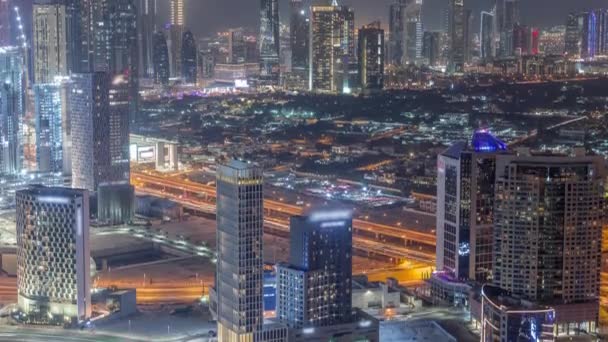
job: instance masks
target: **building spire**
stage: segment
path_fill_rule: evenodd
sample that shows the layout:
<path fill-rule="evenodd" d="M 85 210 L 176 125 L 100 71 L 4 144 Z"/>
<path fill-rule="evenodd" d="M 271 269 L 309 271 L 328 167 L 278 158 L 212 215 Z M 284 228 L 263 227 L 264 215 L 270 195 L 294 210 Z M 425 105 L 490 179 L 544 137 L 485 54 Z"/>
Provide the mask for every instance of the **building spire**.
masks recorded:
<path fill-rule="evenodd" d="M 332 0 L 332 6 L 337 6 L 335 7 L 339 6 L 337 0 Z"/>

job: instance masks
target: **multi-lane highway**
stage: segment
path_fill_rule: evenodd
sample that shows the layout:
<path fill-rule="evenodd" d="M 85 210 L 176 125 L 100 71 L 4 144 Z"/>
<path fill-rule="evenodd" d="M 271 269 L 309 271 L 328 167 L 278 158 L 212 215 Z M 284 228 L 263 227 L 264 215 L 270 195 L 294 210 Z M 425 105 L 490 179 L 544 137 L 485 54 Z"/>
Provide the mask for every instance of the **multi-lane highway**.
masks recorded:
<path fill-rule="evenodd" d="M 358 219 L 353 219 L 354 247 L 362 251 L 391 258 L 395 261 L 406 259 L 411 259 L 421 262 L 432 264 L 435 259 L 434 249 L 436 240 L 434 234 L 424 233 L 401 227 L 394 227 Z M 215 213 L 215 187 L 187 180 L 180 179 L 170 176 L 152 175 L 139 172 L 131 172 L 131 182 L 136 188 L 139 193 L 150 194 L 170 199 L 190 208 L 210 213 Z M 263 204 L 266 212 L 266 223 L 270 230 L 277 229 L 287 232 L 289 230 L 288 217 L 302 214 L 303 208 L 278 201 L 266 199 Z M 387 239 L 392 239 L 403 243 L 388 243 Z M 422 247 L 426 247 L 425 251 Z"/>

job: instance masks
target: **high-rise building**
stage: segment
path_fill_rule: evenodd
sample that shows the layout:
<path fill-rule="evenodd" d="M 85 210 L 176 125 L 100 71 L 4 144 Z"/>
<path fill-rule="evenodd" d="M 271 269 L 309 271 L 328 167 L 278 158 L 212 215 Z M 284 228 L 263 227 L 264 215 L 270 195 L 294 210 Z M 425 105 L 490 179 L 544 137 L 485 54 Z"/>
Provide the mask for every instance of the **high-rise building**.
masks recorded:
<path fill-rule="evenodd" d="M 376 22 L 363 27 L 359 30 L 358 41 L 358 51 L 359 73 L 359 77 L 362 89 L 382 89 L 384 85 L 384 36 L 384 31 L 381 27 L 380 22 Z"/>
<path fill-rule="evenodd" d="M 483 60 L 487 60 L 492 58 L 496 56 L 495 43 L 495 16 L 493 12 L 482 11 L 481 14 L 480 39 L 481 46 L 480 47 L 480 58 Z"/>
<path fill-rule="evenodd" d="M 112 79 L 104 72 L 85 74 L 76 74 L 72 76 L 68 98 L 68 107 L 71 117 L 72 155 L 72 187 L 86 189 L 92 192 L 96 191 L 99 185 L 105 183 L 123 182 L 129 180 L 129 148 L 128 139 L 129 135 L 128 104 L 128 82 L 120 76 L 116 76 Z"/>
<path fill-rule="evenodd" d="M 182 59 L 182 77 L 186 83 L 195 84 L 197 81 L 197 48 L 194 36 L 189 30 L 184 33 L 182 41 L 182 51 L 181 55 Z"/>
<path fill-rule="evenodd" d="M 585 20 L 585 15 L 583 14 L 570 13 L 568 17 L 566 25 L 565 40 L 565 52 L 568 57 L 573 58 L 581 58 L 583 53 L 583 35 Z"/>
<path fill-rule="evenodd" d="M 473 135 L 470 146 L 463 142 L 456 143 L 438 157 L 437 196 L 437 214 L 436 229 L 437 239 L 436 270 L 448 272 L 455 279 L 463 281 L 476 281 L 482 284 L 489 279 L 492 269 L 492 235 L 494 199 L 494 181 L 496 170 L 496 156 L 505 153 L 507 145 L 484 130 L 480 130 Z"/>
<path fill-rule="evenodd" d="M 10 46 L 12 41 L 11 36 L 11 8 L 9 0 L 0 0 L 0 47 Z"/>
<path fill-rule="evenodd" d="M 18 304 L 20 311 L 24 313 L 28 322 L 61 324 L 86 321 L 91 316 L 92 306 L 90 294 L 89 202 L 89 196 L 86 190 L 63 188 L 34 187 L 16 192 L 17 261 L 17 270 Z"/>
<path fill-rule="evenodd" d="M 19 48 L 9 47 L 0 47 L 0 85 L 0 174 L 16 174 L 21 171 L 22 163 L 22 142 L 21 133 L 22 119 L 24 112 L 24 97 L 25 93 L 24 80 L 24 65 L 23 56 Z"/>
<path fill-rule="evenodd" d="M 68 75 L 68 65 L 67 24 L 66 7 L 64 3 L 53 1 L 42 1 L 38 0 L 33 7 L 33 41 L 34 79 L 35 83 L 41 84 L 52 83 L 55 77 Z"/>
<path fill-rule="evenodd" d="M 499 43 L 499 52 L 501 57 L 507 57 L 512 56 L 514 50 L 512 45 L 513 41 L 513 27 L 520 22 L 520 0 L 496 0 L 496 18 Z"/>
<path fill-rule="evenodd" d="M 290 221 L 290 256 L 288 264 L 279 264 L 277 272 L 277 318 L 291 328 L 318 327 L 347 323 L 351 321 L 352 301 L 352 214 L 346 210 L 326 211 L 314 211 L 310 216 L 293 216 Z"/>
<path fill-rule="evenodd" d="M 464 0 L 449 0 L 449 49 L 449 68 L 450 72 L 463 73 L 466 55 L 466 26 L 466 19 L 464 5 Z"/>
<path fill-rule="evenodd" d="M 153 67 L 154 69 L 154 82 L 157 84 L 168 85 L 169 83 L 170 70 L 169 59 L 169 53 L 167 44 L 167 40 L 165 34 L 161 31 L 157 31 L 154 35 Z"/>
<path fill-rule="evenodd" d="M 405 25 L 404 24 L 405 31 L 403 32 L 405 39 L 404 44 L 405 58 L 402 62 L 412 64 L 419 62 L 422 57 L 423 36 L 424 32 L 422 20 L 422 7 L 423 3 L 422 0 L 408 0 L 404 10 L 405 19 L 404 17 Z"/>
<path fill-rule="evenodd" d="M 404 54 L 404 33 L 405 29 L 404 12 L 405 8 L 404 4 L 404 0 L 398 0 L 389 6 L 389 28 L 388 55 L 388 62 L 392 65 L 401 65 Z"/>
<path fill-rule="evenodd" d="M 256 334 L 262 331 L 263 319 L 263 214 L 263 176 L 261 168 L 244 162 L 233 161 L 228 164 L 219 166 L 217 173 L 217 265 L 215 289 L 217 294 L 218 334 L 218 341 L 255 341 Z"/>
<path fill-rule="evenodd" d="M 539 39 L 539 48 L 540 52 L 546 55 L 563 55 L 565 51 L 566 33 L 566 26 L 558 26 L 552 28 L 541 31 Z"/>
<path fill-rule="evenodd" d="M 140 43 L 139 46 L 139 75 L 148 78 L 153 78 L 154 74 L 154 65 L 153 61 L 154 49 L 154 34 L 158 29 L 156 24 L 157 6 L 157 0 L 139 0 L 137 8 L 138 12 L 138 38 Z"/>
<path fill-rule="evenodd" d="M 496 157 L 496 194 L 494 212 L 493 284 L 513 294 L 535 303 L 551 305 L 556 308 L 556 321 L 559 333 L 571 334 L 577 331 L 595 331 L 598 312 L 602 232 L 605 216 L 604 204 L 605 192 L 605 160 L 599 156 L 586 156 L 583 151 L 576 150 L 572 156 L 533 154 L 526 150 L 520 150 L 517 155 L 505 155 Z"/>
<path fill-rule="evenodd" d="M 290 0 L 290 7 L 291 16 L 290 27 L 291 43 L 292 61 L 292 73 L 296 73 L 301 76 L 302 79 L 307 79 L 307 73 L 309 65 L 309 26 L 310 20 L 305 6 L 303 0 Z"/>
<path fill-rule="evenodd" d="M 423 42 L 423 56 L 427 63 L 431 66 L 437 66 L 439 62 L 440 56 L 440 46 L 441 32 L 430 32 L 428 31 L 424 33 Z"/>
<path fill-rule="evenodd" d="M 258 41 L 260 64 L 260 83 L 263 85 L 278 85 L 280 76 L 280 63 L 279 16 L 279 0 L 261 0 L 260 21 L 260 28 Z"/>
<path fill-rule="evenodd" d="M 309 89 L 314 91 L 340 93 L 348 93 L 353 86 L 352 65 L 355 61 L 354 22 L 354 12 L 351 8 L 344 6 L 339 6 L 335 0 L 332 6 L 312 6 L 311 11 L 310 62 L 310 72 Z"/>
<path fill-rule="evenodd" d="M 608 52 L 607 46 L 608 38 L 608 10 L 604 9 L 597 10 L 592 10 L 587 13 L 582 14 L 583 18 L 582 38 L 582 57 L 584 58 L 591 59 L 601 55 L 606 55 Z"/>
<path fill-rule="evenodd" d="M 78 0 L 65 0 L 66 14 L 66 30 L 67 68 L 69 74 L 74 73 L 81 72 L 82 62 L 82 43 L 81 41 L 82 35 L 81 31 L 82 29 L 81 17 L 82 9 L 81 10 L 82 2 Z"/>
<path fill-rule="evenodd" d="M 49 84 L 36 84 L 34 87 L 36 134 L 36 158 L 38 170 L 42 172 L 65 173 L 69 173 L 69 170 L 65 170 L 63 158 L 65 152 L 70 153 L 70 151 L 65 151 L 65 144 L 64 139 L 66 135 L 65 131 L 65 127 L 67 111 L 65 109 L 65 87 L 60 83 L 51 83 Z"/>
<path fill-rule="evenodd" d="M 228 33 L 228 63 L 233 64 L 240 64 L 245 63 L 246 59 L 246 52 L 244 31 L 241 27 L 236 29 L 230 29 Z"/>
<path fill-rule="evenodd" d="M 170 5 L 170 14 L 169 37 L 168 44 L 170 60 L 170 73 L 171 77 L 182 77 L 182 70 L 181 72 L 182 61 L 181 55 L 182 49 L 182 40 L 185 28 L 184 0 L 171 0 Z"/>

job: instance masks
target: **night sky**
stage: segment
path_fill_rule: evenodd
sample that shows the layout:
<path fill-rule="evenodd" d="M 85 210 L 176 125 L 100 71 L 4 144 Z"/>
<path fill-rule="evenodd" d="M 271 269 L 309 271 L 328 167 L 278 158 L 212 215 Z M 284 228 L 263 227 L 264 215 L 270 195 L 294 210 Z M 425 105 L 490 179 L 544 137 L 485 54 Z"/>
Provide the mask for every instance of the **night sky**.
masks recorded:
<path fill-rule="evenodd" d="M 222 29 L 241 26 L 253 28 L 257 27 L 260 0 L 186 0 L 187 24 L 196 35 L 208 35 Z M 524 24 L 542 27 L 564 24 L 568 12 L 587 10 L 593 8 L 608 7 L 608 0 L 522 0 L 522 19 Z M 379 18 L 386 27 L 388 19 L 388 6 L 394 0 L 338 0 L 340 4 L 349 5 L 355 8 L 357 23 L 358 27 Z M 424 0 L 424 15 L 425 29 L 433 30 L 440 29 L 441 14 L 447 6 L 448 0 Z M 466 7 L 473 9 L 473 12 L 477 17 L 481 10 L 489 10 L 495 0 L 465 0 Z M 287 11 L 289 4 L 289 0 L 280 0 L 282 22 L 288 23 Z M 159 13 L 168 13 L 168 6 L 169 0 L 158 0 L 159 7 Z M 158 19 L 165 22 L 167 18 Z"/>

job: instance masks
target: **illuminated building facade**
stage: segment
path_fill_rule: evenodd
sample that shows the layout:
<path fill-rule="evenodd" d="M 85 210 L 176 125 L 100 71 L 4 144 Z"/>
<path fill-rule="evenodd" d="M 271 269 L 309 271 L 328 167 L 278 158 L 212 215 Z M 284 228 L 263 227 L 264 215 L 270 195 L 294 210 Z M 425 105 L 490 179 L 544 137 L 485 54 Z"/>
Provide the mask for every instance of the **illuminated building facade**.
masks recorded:
<path fill-rule="evenodd" d="M 238 161 L 233 161 L 226 165 L 221 165 L 217 171 L 217 268 L 215 288 L 217 294 L 218 334 L 218 341 L 254 341 L 254 336 L 262 331 L 263 323 L 263 207 L 263 176 L 262 169 L 254 165 Z"/>
<path fill-rule="evenodd" d="M 42 84 L 52 83 L 57 76 L 68 76 L 67 24 L 66 9 L 65 4 L 58 2 L 39 2 L 33 4 L 33 49 L 34 71 L 34 79 L 35 83 Z"/>
<path fill-rule="evenodd" d="M 243 64 L 246 60 L 246 52 L 244 32 L 242 28 L 228 30 L 228 63 L 233 64 Z"/>
<path fill-rule="evenodd" d="M 570 13 L 568 17 L 566 26 L 565 39 L 565 51 L 568 57 L 573 58 L 581 58 L 583 51 L 583 33 L 585 20 L 583 15 L 574 13 Z"/>
<path fill-rule="evenodd" d="M 404 0 L 398 0 L 390 5 L 389 18 L 389 37 L 387 53 L 388 55 L 388 63 L 392 65 L 401 65 L 404 54 L 404 37 L 403 33 L 405 29 L 404 13 L 405 9 Z"/>
<path fill-rule="evenodd" d="M 482 309 L 481 342 L 508 341 L 531 341 L 546 342 L 555 341 L 555 323 L 556 313 L 554 309 L 550 307 L 535 304 L 517 297 L 513 297 L 509 292 L 489 285 L 484 285 L 482 291 Z"/>
<path fill-rule="evenodd" d="M 384 30 L 380 28 L 380 23 L 376 22 L 360 29 L 358 37 L 358 51 L 359 73 L 359 77 L 362 89 L 382 89 L 384 86 L 384 46 Z"/>
<path fill-rule="evenodd" d="M 605 179 L 604 158 L 597 156 L 585 156 L 584 151 L 575 151 L 572 156 L 536 155 L 522 149 L 517 155 L 501 155 L 496 158 L 496 188 L 494 236 L 493 285 L 536 303 L 550 305 L 556 309 L 556 322 L 560 333 L 573 334 L 578 330 L 595 331 L 599 296 L 602 227 L 604 220 L 604 185 Z"/>
<path fill-rule="evenodd" d="M 168 47 L 169 45 L 170 67 L 170 73 L 171 77 L 181 77 L 182 75 L 181 69 L 182 63 L 181 55 L 182 49 L 182 38 L 184 33 L 185 27 L 184 4 L 184 0 L 171 0 L 170 5 L 170 15 L 169 38 Z"/>
<path fill-rule="evenodd" d="M 293 328 L 328 326 L 343 323 L 350 322 L 352 307 L 352 217 L 349 211 L 337 210 L 335 211 L 317 211 L 308 216 L 295 216 L 290 219 L 290 253 L 289 264 L 278 265 L 277 316 L 280 321 Z"/>
<path fill-rule="evenodd" d="M 11 45 L 11 27 L 10 22 L 11 8 L 9 0 L 0 0 L 0 47 L 3 47 Z"/>
<path fill-rule="evenodd" d="M 167 41 L 166 37 L 164 33 L 160 31 L 154 33 L 154 45 L 153 58 L 154 80 L 155 84 L 169 85 L 170 68 L 169 55 Z"/>
<path fill-rule="evenodd" d="M 494 180 L 496 169 L 496 155 L 506 153 L 507 147 L 505 143 L 499 140 L 486 131 L 478 131 L 473 136 L 470 147 L 466 142 L 456 143 L 438 157 L 437 196 L 437 218 L 436 223 L 437 245 L 436 255 L 437 263 L 437 271 L 449 273 L 452 278 L 463 281 L 475 281 L 483 283 L 489 279 L 492 269 L 493 236 L 492 229 L 494 222 Z"/>
<path fill-rule="evenodd" d="M 23 140 L 21 134 L 22 119 L 24 112 L 24 98 L 25 88 L 23 83 L 24 77 L 22 54 L 18 48 L 8 47 L 0 47 L 0 84 L 3 84 L 0 88 L 0 174 L 14 175 L 20 173 L 22 166 L 22 144 Z"/>
<path fill-rule="evenodd" d="M 333 6 L 313 6 L 311 15 L 310 58 L 310 68 L 309 89 L 313 91 L 337 93 L 349 93 L 352 87 L 351 68 L 355 60 L 354 23 L 354 12 L 350 7 L 340 6 L 334 1 Z"/>
<path fill-rule="evenodd" d="M 65 104 L 62 84 L 57 83 L 49 84 L 37 84 L 34 86 L 35 108 L 36 134 L 36 158 L 38 170 L 42 172 L 64 172 L 64 165 L 63 161 L 64 149 L 64 128 L 64 116 L 66 112 L 64 109 Z"/>
<path fill-rule="evenodd" d="M 302 0 L 291 0 L 290 5 L 291 19 L 290 24 L 292 67 L 292 74 L 296 75 L 298 88 L 307 88 L 309 61 L 309 45 L 310 41 L 309 36 L 309 28 L 310 20 L 308 15 L 308 11 Z"/>
<path fill-rule="evenodd" d="M 440 32 L 432 32 L 428 31 L 424 33 L 423 40 L 423 56 L 426 63 L 431 66 L 437 66 L 440 60 L 440 38 L 441 40 Z"/>
<path fill-rule="evenodd" d="M 17 261 L 18 307 L 26 316 L 26 321 L 32 323 L 49 323 L 60 324 L 84 321 L 91 317 L 90 280 L 89 213 L 89 199 L 87 190 L 63 188 L 34 187 L 16 192 Z"/>
<path fill-rule="evenodd" d="M 278 85 L 280 76 L 280 64 L 279 60 L 280 54 L 279 25 L 279 0 L 261 0 L 260 19 L 260 29 L 258 41 L 260 64 L 260 79 L 261 85 Z"/>

